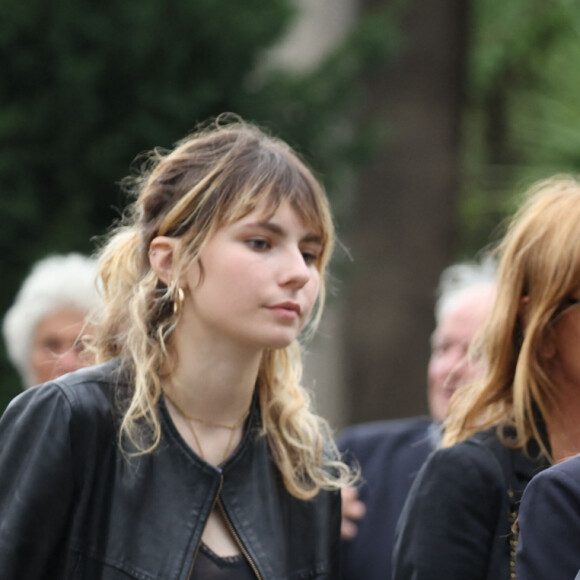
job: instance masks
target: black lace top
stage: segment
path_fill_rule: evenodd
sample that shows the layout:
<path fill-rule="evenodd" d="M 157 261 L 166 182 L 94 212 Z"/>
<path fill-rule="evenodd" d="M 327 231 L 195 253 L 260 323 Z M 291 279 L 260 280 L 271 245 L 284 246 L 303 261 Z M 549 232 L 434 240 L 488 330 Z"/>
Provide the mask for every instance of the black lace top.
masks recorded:
<path fill-rule="evenodd" d="M 191 580 L 256 580 L 256 576 L 248 562 L 242 554 L 228 557 L 221 557 L 216 554 L 202 542 L 195 563 Z"/>

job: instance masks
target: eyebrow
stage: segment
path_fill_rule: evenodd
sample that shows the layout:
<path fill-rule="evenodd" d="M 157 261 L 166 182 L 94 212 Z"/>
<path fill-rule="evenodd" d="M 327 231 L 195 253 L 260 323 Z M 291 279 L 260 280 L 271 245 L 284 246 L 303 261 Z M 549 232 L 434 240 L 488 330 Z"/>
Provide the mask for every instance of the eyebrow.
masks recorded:
<path fill-rule="evenodd" d="M 278 225 L 269 221 L 263 221 L 261 222 L 255 222 L 247 224 L 247 227 L 255 227 L 264 229 L 269 231 L 275 234 L 283 237 L 286 233 L 284 229 Z M 321 236 L 314 233 L 307 233 L 300 241 L 311 243 L 317 243 L 322 245 L 322 240 Z"/>

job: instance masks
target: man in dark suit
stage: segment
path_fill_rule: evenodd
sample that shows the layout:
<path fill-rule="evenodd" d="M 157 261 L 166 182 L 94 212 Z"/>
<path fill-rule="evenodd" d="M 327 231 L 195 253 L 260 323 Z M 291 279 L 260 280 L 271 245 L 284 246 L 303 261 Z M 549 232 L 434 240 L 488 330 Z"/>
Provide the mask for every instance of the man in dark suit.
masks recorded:
<path fill-rule="evenodd" d="M 519 511 L 519 538 L 516 556 L 516 574 L 518 580 L 527 580 L 580 579 L 580 456 L 576 456 L 549 468 L 534 476 L 524 491 Z"/>
<path fill-rule="evenodd" d="M 395 527 L 413 479 L 431 451 L 438 445 L 440 434 L 440 424 L 446 414 L 450 398 L 457 387 L 475 377 L 481 370 L 467 358 L 468 346 L 490 310 L 493 292 L 494 265 L 489 259 L 479 264 L 457 264 L 446 269 L 441 275 L 435 312 L 436 326 L 431 342 L 431 355 L 428 368 L 428 397 L 430 416 L 377 422 L 353 426 L 343 432 L 337 441 L 342 452 L 358 461 L 363 475 L 360 487 L 343 490 L 342 553 L 342 580 L 389 580 L 391 576 L 391 557 Z"/>

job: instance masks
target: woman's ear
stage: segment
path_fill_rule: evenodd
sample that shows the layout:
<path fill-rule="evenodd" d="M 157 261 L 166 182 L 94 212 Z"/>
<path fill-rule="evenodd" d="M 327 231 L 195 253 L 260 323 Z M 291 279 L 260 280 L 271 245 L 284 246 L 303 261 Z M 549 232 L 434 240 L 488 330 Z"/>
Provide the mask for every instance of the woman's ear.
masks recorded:
<path fill-rule="evenodd" d="M 151 242 L 149 248 L 149 262 L 152 269 L 160 280 L 168 286 L 175 280 L 176 275 L 175 271 L 176 257 L 179 246 L 179 242 L 177 239 L 165 236 L 157 236 Z"/>

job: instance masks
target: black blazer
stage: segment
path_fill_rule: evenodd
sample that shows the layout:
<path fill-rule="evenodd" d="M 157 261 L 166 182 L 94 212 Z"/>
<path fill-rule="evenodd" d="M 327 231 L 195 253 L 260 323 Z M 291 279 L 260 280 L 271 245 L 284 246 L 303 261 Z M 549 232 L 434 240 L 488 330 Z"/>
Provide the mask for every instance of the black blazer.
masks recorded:
<path fill-rule="evenodd" d="M 515 555 L 515 540 L 511 533 L 511 527 L 517 516 L 516 511 L 520 495 L 533 475 L 548 466 L 544 459 L 532 460 L 521 450 L 510 450 L 500 442 L 496 429 L 490 429 L 452 447 L 438 450 L 431 455 L 416 479 L 407 500 L 397 527 L 393 560 L 393 580 L 507 580 L 512 578 Z M 533 441 L 528 448 L 531 457 L 537 456 L 539 446 Z"/>
<path fill-rule="evenodd" d="M 520 537 L 516 557 L 516 571 L 518 580 L 572 580 L 579 577 L 580 563 L 580 456 L 576 456 L 544 471 L 533 478 L 523 495 L 519 514 Z"/>
<path fill-rule="evenodd" d="M 362 481 L 359 487 L 359 497 L 365 503 L 367 510 L 365 517 L 358 523 L 358 534 L 354 540 L 341 542 L 342 580 L 389 580 L 391 576 L 391 556 L 395 527 L 411 485 L 420 468 L 437 443 L 439 428 L 429 417 L 416 417 L 407 419 L 375 422 L 353 426 L 342 432 L 337 444 L 347 457 L 353 457 L 361 467 Z"/>
<path fill-rule="evenodd" d="M 254 402 L 243 440 L 235 452 L 219 468 L 208 464 L 192 451 L 177 432 L 162 401 L 160 405 L 162 440 L 155 452 L 137 457 L 125 457 L 117 444 L 117 417 L 113 386 L 119 380 L 113 362 L 66 375 L 53 382 L 27 391 L 13 400 L 0 421 L 0 577 L 4 580 L 42 580 L 71 578 L 87 580 L 188 580 L 205 524 L 216 502 L 220 503 L 258 577 L 266 580 L 309 579 L 338 579 L 338 551 L 340 524 L 340 494 L 322 491 L 311 501 L 300 501 L 287 493 L 263 435 L 258 405 Z"/>

